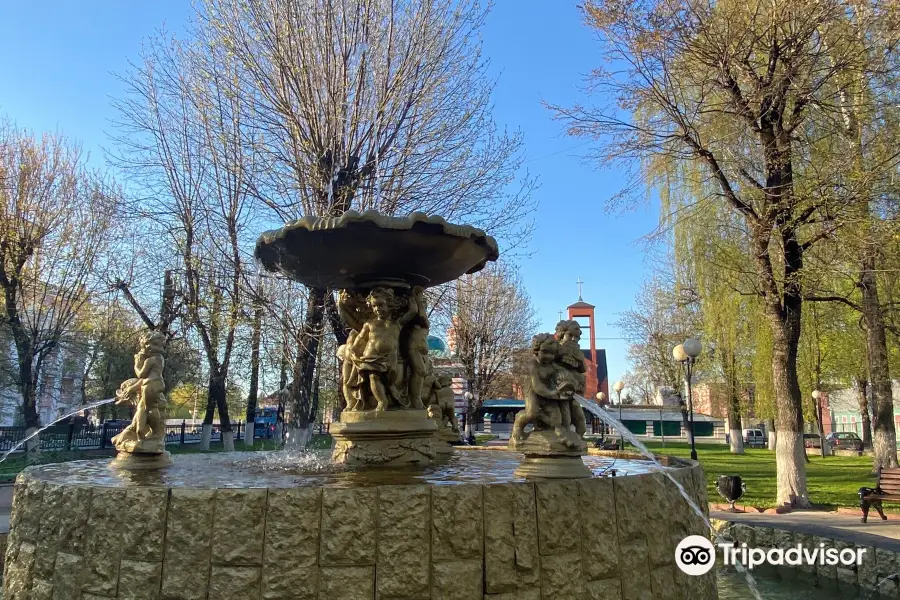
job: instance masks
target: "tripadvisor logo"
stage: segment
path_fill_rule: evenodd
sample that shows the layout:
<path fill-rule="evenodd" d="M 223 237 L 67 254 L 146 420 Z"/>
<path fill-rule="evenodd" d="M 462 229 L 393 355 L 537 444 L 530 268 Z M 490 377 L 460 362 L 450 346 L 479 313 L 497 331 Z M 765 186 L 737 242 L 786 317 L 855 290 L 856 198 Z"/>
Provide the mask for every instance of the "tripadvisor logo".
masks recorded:
<path fill-rule="evenodd" d="M 693 535 L 685 538 L 677 545 L 675 552 L 675 562 L 679 569 L 688 575 L 697 576 L 704 575 L 712 569 L 715 563 L 715 548 L 710 540 L 702 536 Z"/>
<path fill-rule="evenodd" d="M 813 547 L 805 547 L 801 544 L 786 548 L 773 548 L 769 549 L 748 547 L 745 543 L 738 546 L 730 542 L 717 544 L 722 553 L 722 561 L 724 565 L 742 565 L 750 569 L 765 564 L 776 566 L 822 565 L 833 566 L 861 566 L 867 548 L 842 549 L 827 547 L 822 543 Z M 710 540 L 702 536 L 694 535 L 684 538 L 675 549 L 675 562 L 679 569 L 688 575 L 697 576 L 708 573 L 715 566 L 716 548 Z"/>

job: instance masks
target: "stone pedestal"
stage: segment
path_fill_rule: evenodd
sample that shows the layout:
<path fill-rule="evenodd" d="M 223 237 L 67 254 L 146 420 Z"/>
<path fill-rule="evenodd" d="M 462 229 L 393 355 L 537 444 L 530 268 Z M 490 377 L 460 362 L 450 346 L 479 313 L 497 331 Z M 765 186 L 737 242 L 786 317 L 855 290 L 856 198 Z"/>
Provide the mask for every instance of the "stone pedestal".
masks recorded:
<path fill-rule="evenodd" d="M 173 463 L 170 453 L 166 451 L 159 453 L 158 452 L 152 453 L 134 452 L 120 451 L 115 458 L 110 464 L 111 468 L 128 470 L 157 469 L 165 467 Z"/>
<path fill-rule="evenodd" d="M 433 438 L 433 444 L 436 454 L 443 454 L 448 455 L 452 453 L 453 446 L 461 444 L 460 434 L 457 432 L 453 432 L 452 429 L 441 427 L 439 427 Z"/>
<path fill-rule="evenodd" d="M 552 431 L 533 431 L 521 439 L 511 438 L 509 449 L 525 454 L 525 458 L 516 471 L 516 475 L 527 478 L 562 479 L 588 478 L 592 476 L 591 471 L 584 464 L 581 457 L 586 451 L 586 444 L 578 435 L 571 431 L 564 432 L 562 436 Z"/>
<path fill-rule="evenodd" d="M 333 461 L 354 466 L 382 466 L 427 465 L 436 457 L 433 438 L 437 428 L 436 423 L 428 417 L 425 410 L 400 410 L 343 411 L 339 422 L 332 425 L 331 434 L 335 441 Z"/>

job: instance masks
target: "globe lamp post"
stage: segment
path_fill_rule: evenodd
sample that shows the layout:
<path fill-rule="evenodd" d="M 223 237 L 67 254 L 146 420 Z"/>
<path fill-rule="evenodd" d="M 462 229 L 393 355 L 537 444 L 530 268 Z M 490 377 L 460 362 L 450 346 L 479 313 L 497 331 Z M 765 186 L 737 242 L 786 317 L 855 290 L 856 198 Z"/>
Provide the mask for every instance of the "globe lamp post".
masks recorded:
<path fill-rule="evenodd" d="M 693 338 L 687 338 L 684 343 L 678 345 L 673 348 L 673 358 L 685 367 L 685 380 L 687 385 L 688 397 L 689 422 L 691 441 L 691 459 L 697 461 L 697 455 L 695 441 L 694 418 L 692 400 L 692 380 L 693 368 L 697 358 L 702 351 L 702 347 L 699 341 Z"/>
<path fill-rule="evenodd" d="M 613 389 L 617 395 L 617 401 L 619 409 L 619 421 L 624 429 L 624 423 L 622 423 L 622 410 L 621 393 L 625 386 L 625 384 L 621 380 L 614 382 Z M 623 432 L 620 432 L 621 447 L 624 451 L 624 436 Z"/>

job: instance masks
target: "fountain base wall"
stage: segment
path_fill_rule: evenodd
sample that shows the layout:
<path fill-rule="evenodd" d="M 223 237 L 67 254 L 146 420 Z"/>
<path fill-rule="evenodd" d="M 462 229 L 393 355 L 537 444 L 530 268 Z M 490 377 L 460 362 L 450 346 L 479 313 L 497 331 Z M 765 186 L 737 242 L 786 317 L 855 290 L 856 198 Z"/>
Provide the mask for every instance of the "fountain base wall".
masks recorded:
<path fill-rule="evenodd" d="M 621 477 L 496 484 L 386 485 L 353 488 L 317 487 L 242 489 L 194 489 L 172 486 L 113 487 L 60 484 L 25 472 L 17 478 L 3 586 L 6 600 L 34 599 L 253 600 L 495 599 L 691 600 L 716 598 L 714 574 L 691 578 L 674 567 L 674 548 L 686 534 L 704 534 L 704 522 L 691 512 L 673 484 L 657 473 Z M 702 505 L 707 506 L 703 470 L 694 466 L 676 469 L 673 474 Z"/>

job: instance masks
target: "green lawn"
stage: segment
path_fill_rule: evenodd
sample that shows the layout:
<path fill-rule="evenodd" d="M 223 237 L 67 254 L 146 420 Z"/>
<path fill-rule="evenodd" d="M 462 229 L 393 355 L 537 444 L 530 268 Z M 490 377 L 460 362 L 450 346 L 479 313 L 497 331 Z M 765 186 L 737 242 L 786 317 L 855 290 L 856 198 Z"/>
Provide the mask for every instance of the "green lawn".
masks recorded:
<path fill-rule="evenodd" d="M 759 507 L 771 508 L 775 506 L 776 480 L 775 453 L 764 449 L 747 449 L 744 455 L 732 455 L 727 444 L 697 444 L 698 460 L 699 458 L 707 477 L 710 502 L 725 502 L 715 489 L 716 478 L 720 475 L 740 475 L 747 485 L 746 493 L 739 503 Z M 872 472 L 872 457 L 831 457 L 811 456 L 807 466 L 808 488 L 811 501 L 816 505 L 830 508 L 839 507 L 858 507 L 858 487 L 875 485 L 875 477 Z M 658 454 L 689 458 L 691 449 L 687 443 L 667 443 L 664 448 L 661 443 L 647 443 L 648 448 Z"/>

